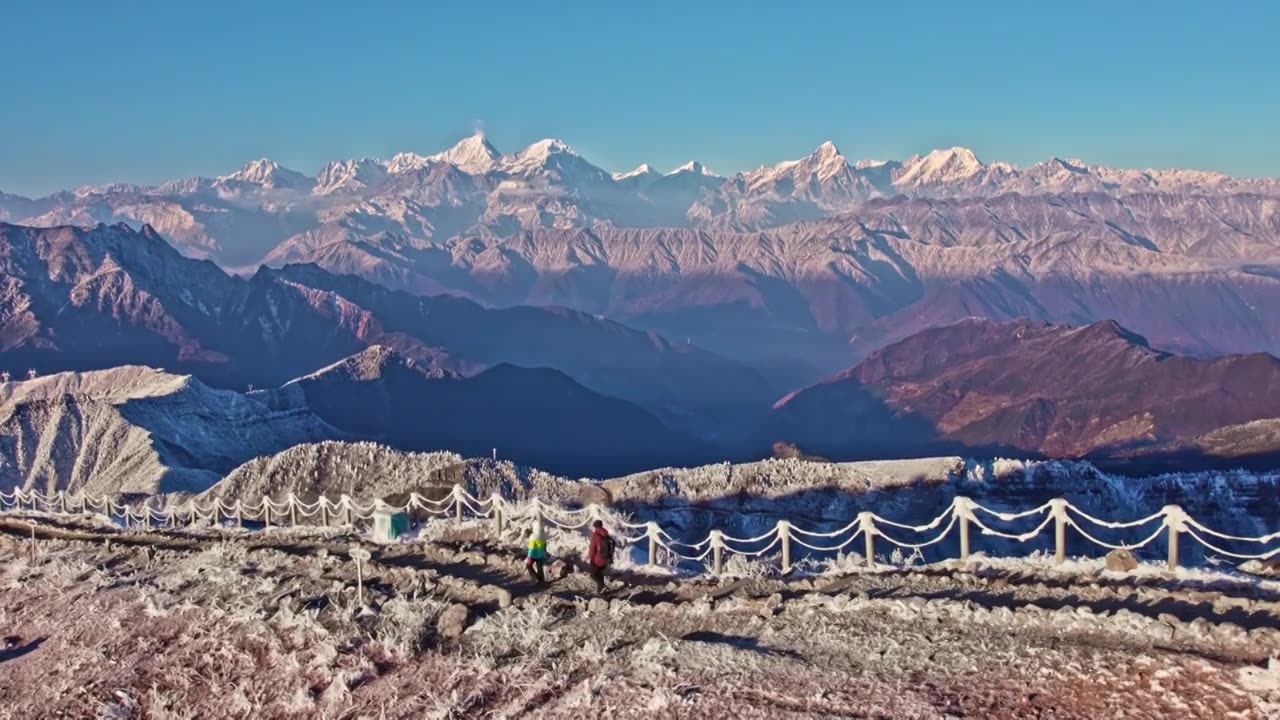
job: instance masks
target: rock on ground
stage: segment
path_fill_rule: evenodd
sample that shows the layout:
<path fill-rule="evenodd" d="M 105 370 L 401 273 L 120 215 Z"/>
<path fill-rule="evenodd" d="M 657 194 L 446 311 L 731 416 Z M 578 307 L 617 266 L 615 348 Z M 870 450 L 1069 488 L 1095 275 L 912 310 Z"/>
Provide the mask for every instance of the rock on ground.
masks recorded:
<path fill-rule="evenodd" d="M 1138 568 L 1139 564 L 1137 560 L 1129 550 L 1125 549 L 1114 549 L 1107 554 L 1105 558 L 1105 566 L 1108 571 L 1117 572 L 1130 572 Z"/>

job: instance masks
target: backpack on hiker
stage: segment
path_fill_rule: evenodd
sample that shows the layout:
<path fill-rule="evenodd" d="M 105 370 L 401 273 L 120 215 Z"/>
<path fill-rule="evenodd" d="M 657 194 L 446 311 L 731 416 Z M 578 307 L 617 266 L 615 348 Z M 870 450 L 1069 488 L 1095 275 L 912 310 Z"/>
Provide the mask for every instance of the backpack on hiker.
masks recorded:
<path fill-rule="evenodd" d="M 614 541 L 611 535 L 605 534 L 599 538 L 598 553 L 600 557 L 604 560 L 606 566 L 611 566 L 614 561 L 614 556 L 615 546 Z"/>

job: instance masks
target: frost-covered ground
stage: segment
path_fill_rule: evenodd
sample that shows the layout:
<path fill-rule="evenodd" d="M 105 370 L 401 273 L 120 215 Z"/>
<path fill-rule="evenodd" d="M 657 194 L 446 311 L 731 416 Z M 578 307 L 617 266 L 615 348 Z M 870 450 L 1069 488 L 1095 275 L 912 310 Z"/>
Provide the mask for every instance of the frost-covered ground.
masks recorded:
<path fill-rule="evenodd" d="M 861 573 L 851 561 L 814 565 L 784 581 L 769 567 L 734 560 L 720 583 L 631 569 L 611 602 L 586 598 L 589 581 L 575 573 L 540 590 L 522 575 L 516 529 L 496 543 L 489 525 L 434 523 L 400 544 L 369 547 L 361 605 L 346 531 L 297 529 L 250 533 L 231 530 L 137 534 L 70 518 L 0 516 L 0 711 L 5 717 L 210 718 L 235 717 L 761 717 L 1111 717 L 1266 718 L 1280 715 L 1280 668 L 1268 669 L 1267 660 L 1280 652 L 1280 582 L 1207 570 L 1108 572 L 1096 561 L 1073 562 L 1058 568 L 1039 562 L 982 560 Z M 551 552 L 562 557 L 580 553 L 584 537 L 556 531 Z"/>

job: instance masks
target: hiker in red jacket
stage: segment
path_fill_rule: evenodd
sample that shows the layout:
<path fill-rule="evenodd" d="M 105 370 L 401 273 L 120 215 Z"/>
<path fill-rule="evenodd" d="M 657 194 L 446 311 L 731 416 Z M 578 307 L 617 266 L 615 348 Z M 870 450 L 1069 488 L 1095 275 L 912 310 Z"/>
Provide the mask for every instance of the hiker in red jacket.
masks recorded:
<path fill-rule="evenodd" d="M 600 520 L 595 520 L 589 546 L 588 559 L 591 566 L 590 573 L 596 587 L 597 594 L 603 594 L 606 588 L 606 571 L 613 561 L 614 549 L 614 541 Z"/>

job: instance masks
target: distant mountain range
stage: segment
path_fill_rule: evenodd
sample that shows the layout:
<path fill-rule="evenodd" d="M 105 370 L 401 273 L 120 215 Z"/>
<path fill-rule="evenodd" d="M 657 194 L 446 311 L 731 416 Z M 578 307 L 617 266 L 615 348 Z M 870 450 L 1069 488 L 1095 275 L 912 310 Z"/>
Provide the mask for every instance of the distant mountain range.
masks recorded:
<path fill-rule="evenodd" d="M 338 435 L 387 442 L 404 449 L 502 453 L 569 474 L 603 474 L 655 464 L 762 456 L 777 442 L 789 452 L 841 458 L 969 451 L 1094 457 L 1104 462 L 1230 462 L 1272 457 L 1280 442 L 1274 367 L 1280 351 L 1280 180 L 1184 170 L 1123 170 L 1056 158 L 1024 169 L 952 147 L 899 161 L 851 161 L 829 142 L 805 157 L 723 177 L 694 161 L 666 173 L 649 166 L 609 173 L 554 138 L 505 154 L 477 134 L 442 152 L 334 161 L 313 177 L 262 158 L 222 177 L 181 179 L 155 186 L 93 185 L 34 199 L 0 193 L 0 368 L 16 376 L 144 365 L 197 379 L 209 394 L 232 388 L 256 402 L 214 414 L 251 424 L 274 413 L 303 413 L 308 422 L 267 445 Z M 82 426 L 78 409 L 52 397 L 8 415 L 11 463 L 28 477 L 53 438 Z M 250 442 L 214 459 L 198 447 L 183 461 L 177 445 L 154 445 L 140 478 L 179 477 L 155 467 L 181 467 L 184 478 L 202 478 L 259 449 Z M 97 424 L 117 428 L 118 403 L 92 409 Z M 84 472 L 57 466 L 41 478 Z"/>
<path fill-rule="evenodd" d="M 184 254 L 214 260 L 226 267 L 252 267 L 273 255 L 316 248 L 335 242 L 398 236 L 408 242 L 441 244 L 461 233 L 481 227 L 505 237 L 517 230 L 619 227 L 681 227 L 714 230 L 752 231 L 847 212 L 878 198 L 974 199 L 1016 194 L 1025 197 L 1070 194 L 1100 194 L 1115 198 L 1142 195 L 1280 197 L 1280 179 L 1239 178 L 1198 170 L 1126 170 L 1055 158 L 1023 169 L 1004 162 L 983 163 L 967 148 L 938 149 L 900 161 L 849 160 L 829 141 L 808 156 L 721 178 L 695 160 L 664 174 L 646 164 L 628 172 L 608 172 L 586 160 L 564 141 L 547 138 L 511 154 L 502 154 L 479 133 L 430 156 L 405 151 L 389 159 L 363 158 L 329 162 L 313 178 L 262 157 L 224 176 L 185 178 L 153 186 L 125 184 L 90 185 L 36 199 L 0 193 L 0 220 L 38 226 L 114 224 L 123 221 L 137 227 L 147 223 L 171 239 Z"/>
<path fill-rule="evenodd" d="M 36 199 L 0 194 L 0 219 L 31 226 L 148 224 L 188 257 L 212 259 L 225 268 L 251 276 L 259 265 L 307 264 L 419 295 L 453 294 L 493 307 L 554 304 L 602 316 L 706 348 L 763 371 L 781 385 L 807 384 L 855 362 L 873 349 L 931 326 L 974 315 L 1002 321 L 1021 317 L 1073 325 L 1114 318 L 1160 347 L 1199 356 L 1280 349 L 1280 284 L 1280 180 L 1188 170 L 1124 170 L 1057 158 L 1025 168 L 980 160 L 966 148 L 941 149 L 899 161 L 852 161 L 827 142 L 805 157 L 721 178 L 696 161 L 664 174 L 645 164 L 628 172 L 607 172 L 559 140 L 547 139 L 505 155 L 477 134 L 440 153 L 332 161 L 313 178 L 261 158 L 226 176 L 177 180 L 157 186 L 92 185 Z"/>

